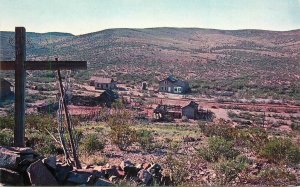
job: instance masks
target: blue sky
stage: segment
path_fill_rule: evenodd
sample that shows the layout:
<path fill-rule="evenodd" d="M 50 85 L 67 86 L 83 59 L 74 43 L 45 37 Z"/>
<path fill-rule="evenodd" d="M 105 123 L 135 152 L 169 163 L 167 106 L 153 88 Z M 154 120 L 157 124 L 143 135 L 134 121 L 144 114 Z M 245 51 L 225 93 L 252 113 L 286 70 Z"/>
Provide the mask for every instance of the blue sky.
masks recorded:
<path fill-rule="evenodd" d="M 47 32 L 54 31 L 67 32 L 75 34 L 81 34 L 98 31 L 109 28 L 137 28 L 160 27 L 194 27 L 205 28 L 228 29 L 250 29 L 285 30 L 300 29 L 300 0 L 0 0 L 0 30 L 5 31 L 13 31 L 15 26 L 25 26 L 27 31 L 40 32 Z"/>

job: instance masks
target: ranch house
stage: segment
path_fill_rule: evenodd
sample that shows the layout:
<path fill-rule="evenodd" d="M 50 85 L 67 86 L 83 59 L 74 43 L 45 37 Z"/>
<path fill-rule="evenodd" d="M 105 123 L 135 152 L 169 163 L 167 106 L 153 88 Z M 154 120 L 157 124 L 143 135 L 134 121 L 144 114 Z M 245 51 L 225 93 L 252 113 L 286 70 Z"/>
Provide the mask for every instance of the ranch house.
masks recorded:
<path fill-rule="evenodd" d="M 116 81 L 115 81 L 111 78 L 97 77 L 93 77 L 95 76 L 91 77 L 90 82 L 90 86 L 95 86 L 95 89 L 102 90 L 108 90 L 115 89 L 116 87 Z"/>
<path fill-rule="evenodd" d="M 172 76 L 172 75 L 167 78 L 160 81 L 159 84 L 159 91 L 162 92 L 173 93 L 178 94 L 182 94 L 190 92 L 190 90 L 191 90 L 188 82 L 187 82 L 176 78 Z"/>

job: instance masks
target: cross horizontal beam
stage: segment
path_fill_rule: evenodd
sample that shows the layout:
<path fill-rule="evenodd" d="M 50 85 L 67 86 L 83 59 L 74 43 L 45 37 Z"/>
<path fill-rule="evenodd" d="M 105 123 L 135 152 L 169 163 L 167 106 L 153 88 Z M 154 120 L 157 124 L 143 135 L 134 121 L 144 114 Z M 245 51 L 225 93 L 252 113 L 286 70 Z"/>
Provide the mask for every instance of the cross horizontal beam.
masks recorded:
<path fill-rule="evenodd" d="M 71 70 L 73 69 L 80 70 L 78 69 L 85 70 L 87 69 L 87 62 L 85 61 L 25 61 L 25 70 Z M 0 70 L 15 70 L 15 62 L 13 61 L 0 61 Z"/>

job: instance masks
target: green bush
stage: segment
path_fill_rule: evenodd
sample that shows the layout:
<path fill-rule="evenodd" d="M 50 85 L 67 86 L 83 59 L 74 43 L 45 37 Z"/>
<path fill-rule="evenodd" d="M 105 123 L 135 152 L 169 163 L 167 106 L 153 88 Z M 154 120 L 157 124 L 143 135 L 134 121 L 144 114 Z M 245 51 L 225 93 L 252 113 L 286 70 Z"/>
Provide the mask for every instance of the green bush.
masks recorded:
<path fill-rule="evenodd" d="M 26 132 L 26 137 L 27 141 L 25 142 L 30 142 L 30 146 L 36 151 L 41 154 L 48 155 L 57 153 L 56 152 L 56 147 L 52 138 L 50 135 L 45 133 L 46 132 L 39 131 L 35 129 L 27 129 Z"/>
<path fill-rule="evenodd" d="M 276 137 L 272 138 L 261 148 L 260 153 L 261 156 L 266 158 L 273 162 L 282 162 L 290 164 L 296 164 L 300 163 L 300 149 L 298 146 L 294 145 L 290 139 L 286 138 L 274 138 Z"/>
<path fill-rule="evenodd" d="M 144 150 L 148 151 L 153 149 L 152 142 L 153 144 L 153 139 L 154 139 L 152 134 L 151 131 L 145 130 L 139 130 L 141 131 L 137 131 L 137 141 L 140 145 L 140 147 Z"/>
<path fill-rule="evenodd" d="M 295 185 L 297 184 L 297 180 L 295 175 L 287 171 L 283 168 L 275 167 L 268 167 L 268 168 L 261 170 L 257 177 L 254 180 L 256 184 L 275 186 L 280 186 Z"/>
<path fill-rule="evenodd" d="M 117 145 L 121 150 L 125 150 L 135 142 L 137 141 L 137 134 L 135 130 L 130 128 L 132 124 L 131 117 L 130 113 L 127 112 L 123 110 L 120 110 L 114 114 L 109 118 L 108 125 L 109 125 L 111 130 L 110 131 L 109 135 L 112 142 L 113 143 Z"/>
<path fill-rule="evenodd" d="M 97 133 L 101 133 L 102 132 L 104 128 L 102 127 L 95 127 L 95 130 Z"/>
<path fill-rule="evenodd" d="M 136 142 L 136 131 L 127 126 L 123 126 L 117 127 L 118 126 L 115 126 L 111 127 L 110 137 L 112 141 L 112 143 L 116 144 L 120 149 L 124 151 L 125 150 L 135 142 Z"/>
<path fill-rule="evenodd" d="M 159 162 L 162 162 L 164 170 L 162 172 L 163 175 L 166 176 L 170 176 L 171 182 L 172 183 L 168 185 L 180 185 L 184 183 L 189 174 L 187 164 L 186 164 L 188 161 L 186 157 L 182 157 L 178 158 L 174 157 L 172 154 L 168 154 L 166 158 L 165 156 L 165 159 Z"/>
<path fill-rule="evenodd" d="M 83 142 L 81 143 L 82 147 L 82 150 L 86 151 L 88 153 L 92 153 L 98 151 L 102 151 L 104 149 L 105 145 L 104 141 L 100 140 L 97 136 L 96 134 L 92 134 L 83 139 Z"/>
<path fill-rule="evenodd" d="M 11 129 L 4 129 L 0 130 L 0 145 L 3 146 L 12 146 L 13 144 L 13 133 Z"/>
<path fill-rule="evenodd" d="M 227 159 L 234 159 L 239 153 L 238 151 L 234 149 L 234 145 L 233 141 L 228 141 L 222 137 L 215 136 L 217 137 L 210 137 L 208 141 L 208 147 L 199 149 L 198 151 L 200 156 L 206 160 L 210 162 L 214 162 L 218 161 L 221 157 L 223 157 Z"/>
<path fill-rule="evenodd" d="M 261 146 L 265 145 L 265 144 L 268 140 L 268 136 L 267 131 L 261 128 L 251 128 L 249 129 L 239 129 L 235 135 L 234 140 L 235 138 L 235 144 L 238 146 L 247 147 L 252 149 L 257 152 L 261 149 Z"/>
<path fill-rule="evenodd" d="M 214 136 L 218 136 L 222 137 L 227 140 L 233 140 L 235 136 L 236 130 L 235 128 L 234 128 L 229 125 L 221 124 L 215 124 L 209 125 L 200 123 L 199 126 L 199 127 L 204 135 L 208 137 Z"/>
<path fill-rule="evenodd" d="M 6 129 L 4 128 L 10 129 L 14 129 L 14 122 L 15 124 L 14 120 L 14 116 L 10 115 L 6 116 L 0 117 L 0 129 Z"/>
<path fill-rule="evenodd" d="M 239 173 L 243 171 L 248 165 L 249 164 L 249 160 L 245 157 L 244 156 L 240 156 L 233 160 L 231 160 L 221 159 L 215 166 L 215 170 L 217 171 L 217 175 L 221 183 L 222 184 L 226 184 L 232 181 L 238 177 Z"/>
<path fill-rule="evenodd" d="M 25 121 L 26 127 L 26 128 L 31 129 L 35 129 L 41 132 L 44 132 L 45 130 L 46 129 L 51 131 L 52 129 L 56 129 L 57 125 L 57 121 L 49 115 L 33 114 L 29 114 L 31 115 L 26 115 Z"/>
<path fill-rule="evenodd" d="M 53 143 L 52 141 L 45 141 L 45 142 L 38 146 L 36 146 L 35 150 L 39 153 L 45 155 L 52 155 L 56 154 L 56 147 Z"/>

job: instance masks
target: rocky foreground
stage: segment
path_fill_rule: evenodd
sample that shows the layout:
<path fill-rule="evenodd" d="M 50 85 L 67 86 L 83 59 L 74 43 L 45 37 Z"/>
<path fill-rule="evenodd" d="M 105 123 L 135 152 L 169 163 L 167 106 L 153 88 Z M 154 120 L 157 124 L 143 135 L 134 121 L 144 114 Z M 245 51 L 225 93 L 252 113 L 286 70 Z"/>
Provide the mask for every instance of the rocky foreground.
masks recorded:
<path fill-rule="evenodd" d="M 136 185 L 149 185 L 153 184 L 162 185 L 170 185 L 171 181 L 170 176 L 167 176 L 159 164 L 155 164 L 145 163 L 136 165 L 129 161 L 124 161 L 117 165 L 96 166 L 92 165 L 84 166 L 83 169 L 77 169 L 61 161 L 57 157 L 53 156 L 47 158 L 39 155 L 30 148 L 8 147 L 4 147 L 0 146 L 0 186 L 5 185 L 33 185 L 40 186 L 47 185 L 45 186 L 64 185 L 84 185 L 107 186 L 112 186 L 118 184 L 122 184 L 127 185 L 131 184 Z"/>

